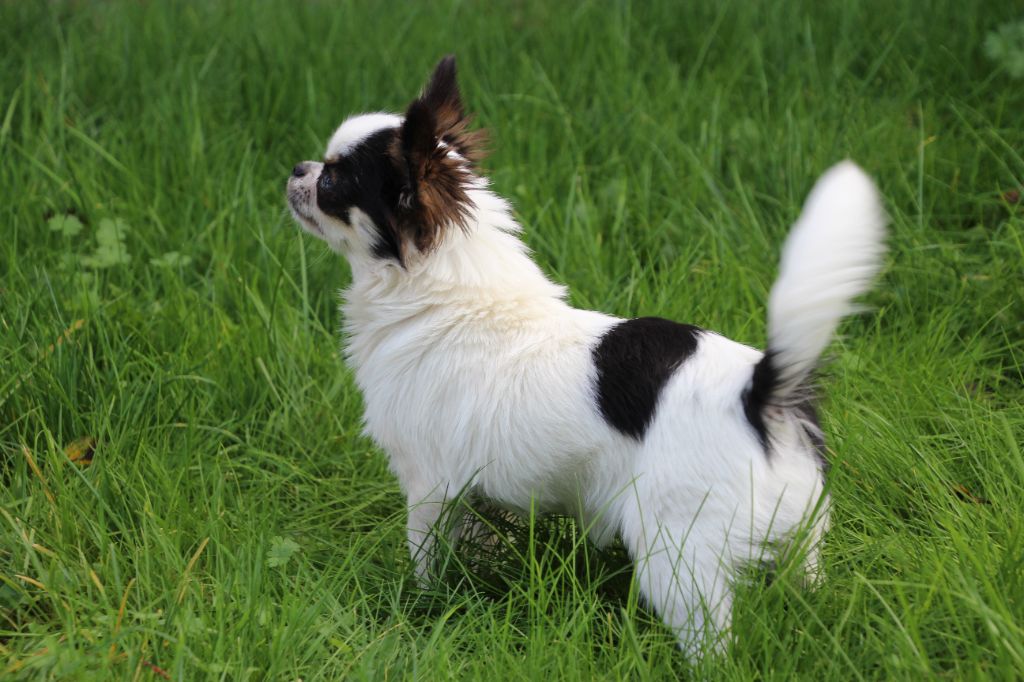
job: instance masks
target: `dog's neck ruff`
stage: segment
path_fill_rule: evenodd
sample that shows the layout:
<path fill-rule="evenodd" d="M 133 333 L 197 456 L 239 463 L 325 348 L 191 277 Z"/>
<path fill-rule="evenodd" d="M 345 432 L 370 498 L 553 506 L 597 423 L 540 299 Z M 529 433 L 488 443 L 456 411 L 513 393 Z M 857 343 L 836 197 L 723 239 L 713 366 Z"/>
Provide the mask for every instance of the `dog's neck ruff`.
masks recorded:
<path fill-rule="evenodd" d="M 467 193 L 473 205 L 466 229 L 451 227 L 439 245 L 429 253 L 411 255 L 404 269 L 394 263 L 352 262 L 352 284 L 343 293 L 343 325 L 347 338 L 347 354 L 357 367 L 365 363 L 381 343 L 395 343 L 393 336 L 401 334 L 403 326 L 430 318 L 436 332 L 443 332 L 438 327 L 463 325 L 475 319 L 489 324 L 519 324 L 546 319 L 565 310 L 566 289 L 548 279 L 530 257 L 528 248 L 519 237 L 520 227 L 513 217 L 508 203 L 489 189 L 486 179 L 478 178 Z"/>

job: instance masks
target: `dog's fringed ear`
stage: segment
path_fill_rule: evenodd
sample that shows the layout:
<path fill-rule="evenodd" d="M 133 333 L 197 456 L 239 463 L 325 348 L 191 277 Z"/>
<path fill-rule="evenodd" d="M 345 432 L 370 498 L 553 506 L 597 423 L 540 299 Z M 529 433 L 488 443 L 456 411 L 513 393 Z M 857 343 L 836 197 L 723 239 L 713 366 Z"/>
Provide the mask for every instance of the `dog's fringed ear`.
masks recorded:
<path fill-rule="evenodd" d="M 448 55 L 438 63 L 420 99 L 435 116 L 436 131 L 445 143 L 455 148 L 459 154 L 472 163 L 478 162 L 483 155 L 486 135 L 483 130 L 471 131 L 467 130 L 472 118 L 466 115 L 458 85 L 455 59 L 454 55 Z"/>
<path fill-rule="evenodd" d="M 438 64 L 422 95 L 408 106 L 394 154 L 404 173 L 406 181 L 400 203 L 400 221 L 402 229 L 420 251 L 427 252 L 437 245 L 446 227 L 452 224 L 465 229 L 470 213 L 467 185 L 472 181 L 471 167 L 482 154 L 483 131 L 468 131 L 469 118 L 465 114 L 456 79 L 455 57 L 449 54 Z"/>

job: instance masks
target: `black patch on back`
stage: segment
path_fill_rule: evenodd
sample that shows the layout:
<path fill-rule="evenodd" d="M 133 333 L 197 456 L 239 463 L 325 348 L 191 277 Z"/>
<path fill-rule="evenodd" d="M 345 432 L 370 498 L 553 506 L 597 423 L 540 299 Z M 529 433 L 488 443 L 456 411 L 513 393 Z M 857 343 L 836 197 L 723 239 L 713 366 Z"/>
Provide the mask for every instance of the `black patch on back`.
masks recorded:
<path fill-rule="evenodd" d="M 640 441 L 653 419 L 661 391 L 672 374 L 696 351 L 702 329 L 654 317 L 644 317 L 621 322 L 607 331 L 593 351 L 593 357 L 597 370 L 597 403 L 604 418 L 613 428 Z"/>
<path fill-rule="evenodd" d="M 371 249 L 377 258 L 392 258 L 401 262 L 399 238 L 394 220 L 393 210 L 397 205 L 404 180 L 388 150 L 398 133 L 398 127 L 380 130 L 372 134 L 339 159 L 325 164 L 317 183 L 317 205 L 323 212 L 349 224 L 351 208 L 359 208 L 375 223 L 379 237 Z"/>

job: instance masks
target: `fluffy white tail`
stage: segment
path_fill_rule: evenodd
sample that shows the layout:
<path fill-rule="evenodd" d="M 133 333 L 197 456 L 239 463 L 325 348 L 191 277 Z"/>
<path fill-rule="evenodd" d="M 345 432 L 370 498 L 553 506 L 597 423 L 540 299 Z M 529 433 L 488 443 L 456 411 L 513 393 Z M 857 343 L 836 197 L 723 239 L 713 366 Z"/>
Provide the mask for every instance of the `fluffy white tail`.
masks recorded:
<path fill-rule="evenodd" d="M 745 399 L 754 403 L 746 407 L 759 410 L 767 405 L 784 405 L 800 399 L 800 391 L 832 336 L 841 318 L 853 310 L 853 299 L 867 290 L 880 265 L 885 250 L 886 220 L 874 182 L 852 161 L 843 161 L 830 169 L 820 178 L 808 197 L 801 215 L 787 239 L 783 249 L 779 276 L 771 291 L 768 310 L 768 339 L 766 355 L 755 369 L 752 385 Z"/>

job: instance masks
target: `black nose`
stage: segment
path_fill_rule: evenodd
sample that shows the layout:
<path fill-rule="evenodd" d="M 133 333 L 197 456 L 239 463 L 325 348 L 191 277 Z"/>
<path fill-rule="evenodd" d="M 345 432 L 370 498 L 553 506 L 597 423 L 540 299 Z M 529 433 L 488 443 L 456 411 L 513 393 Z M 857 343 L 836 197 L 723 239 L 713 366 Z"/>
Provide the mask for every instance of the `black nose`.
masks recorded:
<path fill-rule="evenodd" d="M 309 170 L 308 164 L 304 162 L 294 165 L 292 172 L 292 176 L 299 178 L 307 174 Z"/>

